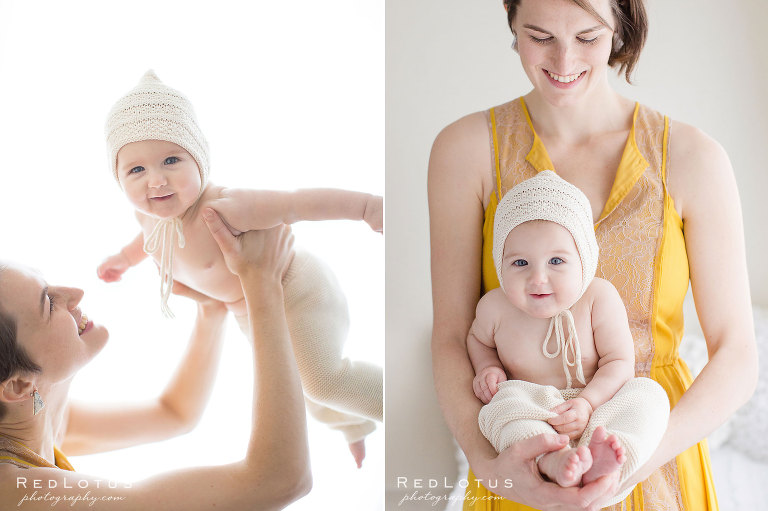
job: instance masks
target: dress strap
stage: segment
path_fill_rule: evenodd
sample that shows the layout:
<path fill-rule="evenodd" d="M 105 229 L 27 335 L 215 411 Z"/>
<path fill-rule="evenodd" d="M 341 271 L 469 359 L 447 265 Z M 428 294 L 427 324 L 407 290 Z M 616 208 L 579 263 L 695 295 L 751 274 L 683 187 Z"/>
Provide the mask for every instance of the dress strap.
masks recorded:
<path fill-rule="evenodd" d="M 499 149 L 495 113 L 495 108 L 490 108 L 490 121 L 492 132 L 494 155 L 494 160 L 496 183 L 496 189 L 497 199 L 501 201 L 501 179 L 500 168 Z"/>
<path fill-rule="evenodd" d="M 161 249 L 160 265 L 161 287 L 160 285 L 161 299 L 161 309 L 165 317 L 173 318 L 174 316 L 168 305 L 168 301 L 173 287 L 173 278 L 172 271 L 174 251 L 176 243 L 182 249 L 185 245 L 185 241 L 183 233 L 183 224 L 180 218 L 174 217 L 175 218 L 162 219 L 156 224 L 152 232 L 145 241 L 143 249 L 146 253 L 151 254 Z"/>
<path fill-rule="evenodd" d="M 566 389 L 572 388 L 572 379 L 570 373 L 569 367 L 576 367 L 577 379 L 582 385 L 586 385 L 585 379 L 581 362 L 581 353 L 577 335 L 573 315 L 569 309 L 560 312 L 551 318 L 547 334 L 542 346 L 542 352 L 548 358 L 554 358 L 562 353 L 562 361 L 567 383 Z M 556 348 L 554 352 L 548 351 L 548 344 L 554 330 L 556 342 Z M 568 337 L 566 341 L 562 322 L 564 319 L 568 325 Z M 569 350 L 572 358 L 569 361 Z"/>

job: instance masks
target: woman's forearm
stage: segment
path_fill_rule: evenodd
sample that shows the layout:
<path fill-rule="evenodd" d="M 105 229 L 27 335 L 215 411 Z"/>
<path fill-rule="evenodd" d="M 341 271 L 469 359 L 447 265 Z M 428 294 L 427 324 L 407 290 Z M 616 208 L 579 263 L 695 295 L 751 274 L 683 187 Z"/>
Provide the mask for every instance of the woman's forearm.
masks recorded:
<path fill-rule="evenodd" d="M 687 449 L 699 442 L 727 420 L 729 416 L 747 401 L 754 391 L 757 379 L 757 369 L 756 358 L 747 344 L 740 350 L 726 350 L 722 348 L 712 355 L 709 361 L 670 413 L 667 430 L 658 448 L 650 460 L 627 481 L 626 488 L 645 479 L 656 469 Z M 734 368 L 738 368 L 739 377 L 734 377 Z"/>
<path fill-rule="evenodd" d="M 220 358 L 226 313 L 223 307 L 213 310 L 199 304 L 197 315 L 186 353 L 175 374 L 160 397 L 160 403 L 178 418 L 182 433 L 188 431 L 197 424 L 207 404 L 215 379 Z"/>
<path fill-rule="evenodd" d="M 477 420 L 482 404 L 473 393 L 472 386 L 474 373 L 465 348 L 462 343 L 447 336 L 433 335 L 432 348 L 433 371 L 438 401 L 447 424 L 453 435 L 466 455 L 473 469 L 482 471 L 482 462 L 496 458 L 496 451 L 480 432 Z"/>
<path fill-rule="evenodd" d="M 288 490 L 298 487 L 308 489 L 311 484 L 307 439 L 305 409 L 298 371 L 291 345 L 283 302 L 283 290 L 279 278 L 268 278 L 242 276 L 249 319 L 249 329 L 253 337 L 254 363 L 253 408 L 253 423 L 246 461 L 255 479 L 263 485 L 265 481 L 270 482 L 273 488 L 283 485 L 289 486 Z"/>

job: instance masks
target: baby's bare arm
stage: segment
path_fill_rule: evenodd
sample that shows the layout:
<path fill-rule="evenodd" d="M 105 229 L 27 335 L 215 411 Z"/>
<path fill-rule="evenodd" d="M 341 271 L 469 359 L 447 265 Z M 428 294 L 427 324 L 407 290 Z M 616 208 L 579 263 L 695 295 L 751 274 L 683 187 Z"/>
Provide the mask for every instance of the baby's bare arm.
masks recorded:
<path fill-rule="evenodd" d="M 595 295 L 591 315 L 594 340 L 598 358 L 598 368 L 592 379 L 579 396 L 589 401 L 593 410 L 607 401 L 629 380 L 634 376 L 634 343 L 629 327 L 626 309 L 617 290 L 610 282 L 600 279 L 595 279 L 592 284 Z"/>
<path fill-rule="evenodd" d="M 467 348 L 469 357 L 476 374 L 489 367 L 497 367 L 503 369 L 503 365 L 498 355 L 494 338 L 496 327 L 497 308 L 490 296 L 487 293 L 478 303 L 476 310 L 476 316 L 469 331 L 467 339 Z"/>
<path fill-rule="evenodd" d="M 101 263 L 97 269 L 97 273 L 99 277 L 106 282 L 112 282 L 119 281 L 123 273 L 129 268 L 138 264 L 148 256 L 143 249 L 143 245 L 144 239 L 141 231 L 134 239 L 117 253 L 108 257 Z"/>
<path fill-rule="evenodd" d="M 282 224 L 289 224 L 306 220 L 334 220 L 338 219 L 365 220 L 376 230 L 375 223 L 381 223 L 382 211 L 382 197 L 360 192 L 336 189 L 303 189 L 292 191 L 279 191 L 236 189 L 223 189 L 219 198 L 209 201 L 208 206 L 219 212 L 233 230 L 244 231 L 270 228 Z"/>

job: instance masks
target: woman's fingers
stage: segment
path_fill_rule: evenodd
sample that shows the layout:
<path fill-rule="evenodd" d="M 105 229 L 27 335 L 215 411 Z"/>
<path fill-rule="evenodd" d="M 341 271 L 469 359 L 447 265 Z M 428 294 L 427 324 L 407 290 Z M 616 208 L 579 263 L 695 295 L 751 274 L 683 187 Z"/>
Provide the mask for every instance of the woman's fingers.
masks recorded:
<path fill-rule="evenodd" d="M 606 475 L 592 482 L 585 485 L 578 490 L 579 495 L 584 503 L 586 508 L 590 510 L 593 509 L 597 510 L 601 508 L 601 504 L 614 495 L 618 489 L 618 472 Z"/>
<path fill-rule="evenodd" d="M 519 457 L 525 460 L 533 460 L 539 455 L 558 450 L 568 443 L 569 439 L 564 435 L 541 434 L 514 444 L 508 449 L 515 449 Z"/>
<path fill-rule="evenodd" d="M 216 211 L 210 208 L 206 208 L 203 212 L 203 218 L 212 236 L 217 243 L 222 253 L 226 255 L 231 253 L 234 247 L 235 239 Z"/>

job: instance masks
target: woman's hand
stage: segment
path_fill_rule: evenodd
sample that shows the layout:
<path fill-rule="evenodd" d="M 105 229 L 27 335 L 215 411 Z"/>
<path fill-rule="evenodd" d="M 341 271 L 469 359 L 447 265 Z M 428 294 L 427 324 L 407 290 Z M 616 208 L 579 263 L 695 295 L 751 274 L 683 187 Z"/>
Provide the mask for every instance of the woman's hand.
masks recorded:
<path fill-rule="evenodd" d="M 538 470 L 535 459 L 541 454 L 558 450 L 568 444 L 568 438 L 564 435 L 542 434 L 514 444 L 502 452 L 486 467 L 475 471 L 477 479 L 490 486 L 495 486 L 492 491 L 503 497 L 546 511 L 596 511 L 616 493 L 618 483 L 617 474 L 605 476 L 582 487 L 563 488 L 555 483 L 545 481 Z"/>
<path fill-rule="evenodd" d="M 203 218 L 213 237 L 219 246 L 230 271 L 242 279 L 254 272 L 282 279 L 292 259 L 293 253 L 293 236 L 289 226 L 281 225 L 270 229 L 245 232 L 237 236 L 233 235 L 215 210 L 208 208 L 203 211 Z"/>

